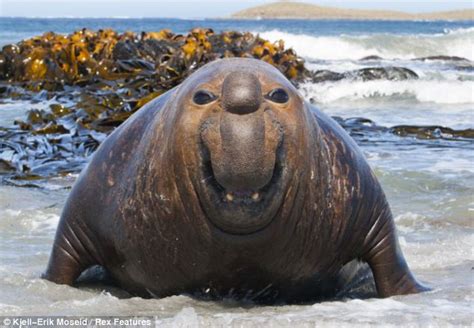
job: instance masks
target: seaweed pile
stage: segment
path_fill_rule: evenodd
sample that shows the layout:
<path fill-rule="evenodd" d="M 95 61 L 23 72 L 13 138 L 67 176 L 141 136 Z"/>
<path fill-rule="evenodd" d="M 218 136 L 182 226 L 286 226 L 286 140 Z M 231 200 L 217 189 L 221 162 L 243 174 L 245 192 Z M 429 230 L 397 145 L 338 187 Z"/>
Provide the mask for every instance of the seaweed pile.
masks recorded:
<path fill-rule="evenodd" d="M 127 32 L 120 34 L 112 30 L 92 31 L 84 28 L 67 36 L 50 32 L 15 44 L 4 46 L 0 54 L 0 99 L 46 102 L 50 105 L 47 110 L 30 109 L 25 121 L 16 121 L 14 127 L 0 128 L 0 171 L 10 183 L 31 185 L 31 181 L 61 174 L 79 171 L 87 158 L 107 135 L 144 104 L 180 83 L 194 71 L 205 64 L 218 58 L 235 57 L 247 57 L 261 59 L 275 66 L 295 84 L 309 76 L 303 61 L 292 49 L 286 49 L 283 42 L 272 43 L 250 33 L 228 32 L 216 33 L 211 29 L 195 28 L 186 35 L 175 34 L 168 30 L 137 33 Z"/>

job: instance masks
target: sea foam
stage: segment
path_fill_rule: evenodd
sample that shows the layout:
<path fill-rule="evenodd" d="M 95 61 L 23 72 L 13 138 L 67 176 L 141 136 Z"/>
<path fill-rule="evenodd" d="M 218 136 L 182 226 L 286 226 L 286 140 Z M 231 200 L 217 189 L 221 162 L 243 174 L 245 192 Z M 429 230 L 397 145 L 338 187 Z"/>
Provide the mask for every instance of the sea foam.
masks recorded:
<path fill-rule="evenodd" d="M 324 104 L 344 100 L 351 100 L 389 97 L 410 98 L 414 98 L 419 102 L 429 102 L 441 104 L 474 104 L 474 81 L 421 80 L 399 81 L 349 81 L 345 80 L 343 81 L 322 83 L 320 84 L 312 84 L 308 83 L 301 86 L 301 90 L 306 98 L 311 98 L 318 103 Z"/>
<path fill-rule="evenodd" d="M 272 30 L 259 33 L 262 38 L 274 41 L 284 39 L 286 47 L 291 47 L 301 56 L 310 60 L 327 59 L 335 60 L 346 59 L 359 59 L 367 56 L 376 55 L 385 58 L 411 59 L 421 57 L 440 55 L 463 57 L 474 61 L 474 28 L 462 28 L 453 30 L 447 30 L 443 33 L 435 34 L 410 34 L 406 35 L 398 34 L 377 34 L 361 35 L 319 36 L 303 34 L 294 34 L 278 30 Z"/>

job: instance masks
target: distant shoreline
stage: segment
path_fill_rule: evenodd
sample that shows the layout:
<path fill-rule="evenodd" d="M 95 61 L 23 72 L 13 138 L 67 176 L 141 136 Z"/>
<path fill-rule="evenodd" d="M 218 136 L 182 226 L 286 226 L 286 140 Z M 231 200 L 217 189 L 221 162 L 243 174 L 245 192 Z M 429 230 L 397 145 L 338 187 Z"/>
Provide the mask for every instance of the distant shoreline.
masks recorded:
<path fill-rule="evenodd" d="M 399 11 L 346 9 L 333 7 L 327 7 L 319 6 L 307 3 L 295 2 L 276 2 L 269 4 L 258 6 L 243 10 L 233 14 L 230 18 L 233 19 L 291 19 L 314 20 L 369 20 L 392 21 L 474 21 L 474 9 L 469 9 L 449 11 L 426 13 L 413 14 Z"/>
<path fill-rule="evenodd" d="M 297 20 L 320 21 L 378 21 L 382 22 L 386 21 L 399 22 L 440 22 L 444 21 L 449 22 L 473 22 L 474 24 L 474 19 L 451 19 L 433 18 L 427 19 L 423 18 L 415 19 L 401 19 L 379 18 L 328 18 L 292 17 L 230 17 L 221 17 L 217 18 L 208 18 L 214 20 L 239 20 L 246 21 L 244 20 L 252 21 L 267 20 L 265 21 L 274 20 Z"/>
<path fill-rule="evenodd" d="M 0 19 L 20 19 L 43 20 L 53 20 L 57 19 L 72 20 L 148 20 L 156 20 L 154 19 L 167 20 L 194 21 L 204 21 L 209 20 L 213 21 L 226 20 L 291 20 L 303 20 L 326 21 L 334 21 L 338 20 L 349 21 L 380 21 L 421 22 L 440 21 L 463 22 L 474 22 L 474 19 L 464 19 L 460 18 L 458 19 L 436 18 L 414 18 L 408 19 L 396 18 L 348 18 L 340 17 L 342 18 L 332 17 L 295 17 L 239 17 L 235 16 L 223 17 L 189 18 L 169 17 L 69 17 L 71 16 L 43 17 L 17 16 L 0 16 Z"/>

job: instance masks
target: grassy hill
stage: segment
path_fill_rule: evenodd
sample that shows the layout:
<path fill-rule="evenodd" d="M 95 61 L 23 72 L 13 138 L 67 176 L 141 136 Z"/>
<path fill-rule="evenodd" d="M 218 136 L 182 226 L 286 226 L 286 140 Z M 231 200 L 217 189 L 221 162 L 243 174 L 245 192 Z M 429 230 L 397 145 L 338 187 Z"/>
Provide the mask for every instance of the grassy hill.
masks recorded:
<path fill-rule="evenodd" d="M 399 20 L 417 20 L 421 19 L 444 20 L 474 20 L 474 9 L 469 9 L 452 11 L 414 14 L 399 11 L 377 10 L 369 10 L 347 9 L 340 8 L 319 6 L 307 3 L 295 2 L 288 2 L 282 1 L 259 6 L 240 11 L 232 15 L 232 18 L 287 18 L 310 19 L 354 19 Z"/>

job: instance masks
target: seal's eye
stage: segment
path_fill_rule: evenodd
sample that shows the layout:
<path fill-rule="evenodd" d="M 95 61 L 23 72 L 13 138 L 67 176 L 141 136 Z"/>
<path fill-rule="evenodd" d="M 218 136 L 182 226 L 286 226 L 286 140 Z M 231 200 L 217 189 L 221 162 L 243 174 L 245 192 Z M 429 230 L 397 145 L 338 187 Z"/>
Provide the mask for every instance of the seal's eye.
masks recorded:
<path fill-rule="evenodd" d="M 214 94 L 209 91 L 205 90 L 199 90 L 194 94 L 193 99 L 193 100 L 196 104 L 200 105 L 204 105 L 209 103 L 213 101 L 217 98 Z"/>
<path fill-rule="evenodd" d="M 274 102 L 279 103 L 285 103 L 289 100 L 289 96 L 287 92 L 284 89 L 280 88 L 276 88 L 269 92 L 266 98 Z"/>

